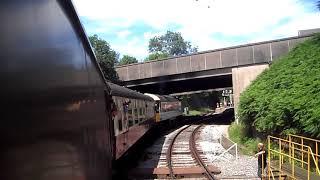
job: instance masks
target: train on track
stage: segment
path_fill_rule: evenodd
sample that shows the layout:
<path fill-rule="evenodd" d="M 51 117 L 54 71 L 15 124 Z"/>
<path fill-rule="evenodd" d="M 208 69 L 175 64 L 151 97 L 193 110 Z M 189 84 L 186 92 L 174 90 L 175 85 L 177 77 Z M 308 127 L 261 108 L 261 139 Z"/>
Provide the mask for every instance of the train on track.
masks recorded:
<path fill-rule="evenodd" d="M 115 159 L 118 159 L 131 147 L 149 130 L 158 123 L 169 120 L 172 120 L 182 115 L 181 108 L 181 102 L 177 99 L 170 96 L 164 95 L 159 95 L 151 94 L 147 93 L 143 94 L 115 84 L 109 82 L 107 83 L 111 90 L 112 102 L 111 107 L 112 105 L 111 111 L 114 127 L 115 144 L 116 150 L 114 155 Z"/>
<path fill-rule="evenodd" d="M 2 85 L 0 92 L 2 108 L 0 132 L 0 138 L 2 147 L 0 151 L 0 162 L 2 171 L 0 179 L 20 180 L 47 179 L 59 179 L 63 180 L 76 179 L 93 179 L 97 180 L 108 179 L 112 178 L 112 162 L 121 157 L 153 126 L 160 122 L 173 118 L 181 114 L 181 105 L 179 101 L 171 97 L 139 93 L 106 81 L 97 61 L 87 37 L 71 0 L 27 0 L 21 1 L 3 0 L 0 6 L 0 49 L 0 77 Z"/>

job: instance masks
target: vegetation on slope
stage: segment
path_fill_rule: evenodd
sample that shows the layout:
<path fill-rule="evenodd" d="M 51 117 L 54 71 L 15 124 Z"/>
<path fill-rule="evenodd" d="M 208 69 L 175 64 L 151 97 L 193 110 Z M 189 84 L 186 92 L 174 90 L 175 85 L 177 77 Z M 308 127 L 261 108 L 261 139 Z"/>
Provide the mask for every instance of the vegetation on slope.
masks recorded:
<path fill-rule="evenodd" d="M 265 71 L 241 94 L 238 115 L 240 121 L 252 129 L 265 134 L 271 134 L 284 135 L 290 133 L 295 133 L 302 134 L 319 138 L 320 136 L 320 34 L 300 44 L 288 53 L 288 55 L 282 57 L 274 62 L 269 69 Z"/>
<path fill-rule="evenodd" d="M 254 155 L 256 152 L 258 143 L 262 142 L 260 139 L 256 138 L 249 137 L 247 136 L 247 132 L 248 128 L 243 124 L 242 123 L 236 124 L 234 121 L 229 127 L 228 131 L 229 135 L 229 138 L 236 143 L 237 143 L 240 150 L 243 154 L 250 155 Z"/>

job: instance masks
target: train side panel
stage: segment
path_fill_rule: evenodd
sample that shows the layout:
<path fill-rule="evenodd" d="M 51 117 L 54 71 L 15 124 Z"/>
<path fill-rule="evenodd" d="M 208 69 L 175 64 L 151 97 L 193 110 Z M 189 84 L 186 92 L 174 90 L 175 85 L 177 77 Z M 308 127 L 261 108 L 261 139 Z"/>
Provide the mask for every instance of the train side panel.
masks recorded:
<path fill-rule="evenodd" d="M 141 99 L 128 98 L 126 97 L 113 96 L 113 100 L 117 108 L 113 118 L 115 135 L 116 144 L 115 159 L 119 159 L 121 157 L 151 128 L 155 121 L 154 118 L 154 102 Z"/>
<path fill-rule="evenodd" d="M 0 49 L 0 78 L 1 86 L 0 95 L 3 111 L 1 119 L 0 136 L 2 145 L 1 154 L 2 179 L 106 179 L 111 177 L 111 164 L 113 147 L 113 125 L 111 120 L 109 91 L 91 48 L 71 1 L 60 0 L 25 0 L 21 1 L 3 0 L 0 6 Z"/>

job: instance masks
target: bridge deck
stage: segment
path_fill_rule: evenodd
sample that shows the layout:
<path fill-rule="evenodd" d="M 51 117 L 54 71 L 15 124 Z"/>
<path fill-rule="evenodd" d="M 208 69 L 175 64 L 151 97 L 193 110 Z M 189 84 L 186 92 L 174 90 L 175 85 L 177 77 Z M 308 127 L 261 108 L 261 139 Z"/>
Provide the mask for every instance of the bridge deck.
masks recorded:
<path fill-rule="evenodd" d="M 299 43 L 310 37 L 310 34 L 305 36 L 298 36 L 287 38 L 242 45 L 201 52 L 189 55 L 187 55 L 160 60 L 138 63 L 116 67 L 116 70 L 121 80 L 125 82 L 145 79 L 182 74 L 186 74 L 192 72 L 197 72 L 242 66 L 265 63 L 269 63 L 274 60 L 285 54 Z"/>

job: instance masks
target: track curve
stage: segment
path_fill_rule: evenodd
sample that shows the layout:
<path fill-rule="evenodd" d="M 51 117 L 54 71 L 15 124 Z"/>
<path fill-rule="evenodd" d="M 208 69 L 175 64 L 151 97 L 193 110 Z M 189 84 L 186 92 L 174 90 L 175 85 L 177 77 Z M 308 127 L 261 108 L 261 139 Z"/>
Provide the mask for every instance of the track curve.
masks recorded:
<path fill-rule="evenodd" d="M 174 136 L 168 147 L 166 157 L 167 165 L 169 169 L 170 173 L 170 177 L 173 178 L 174 178 L 172 163 L 172 156 L 173 146 L 176 139 L 182 132 L 183 131 L 191 126 L 192 125 L 189 125 L 179 130 Z"/>
<path fill-rule="evenodd" d="M 195 136 L 198 130 L 202 125 L 198 125 L 193 131 L 190 137 L 189 142 L 189 147 L 191 151 L 193 156 L 196 160 L 199 165 L 205 170 L 207 178 L 211 180 L 214 180 L 215 179 L 214 176 L 207 167 L 206 164 L 205 164 L 200 156 L 198 151 L 196 147 Z"/>
<path fill-rule="evenodd" d="M 202 158 L 201 158 L 196 146 L 196 139 L 195 137 L 198 131 L 202 126 L 203 125 L 196 125 L 195 129 L 194 126 L 190 125 L 188 125 L 184 127 L 180 129 L 179 129 L 177 133 L 175 133 L 169 145 L 167 150 L 166 157 L 167 166 L 169 170 L 170 178 L 172 179 L 176 178 L 175 174 L 174 173 L 173 161 L 172 156 L 173 156 L 174 146 L 176 149 L 174 150 L 179 151 L 178 149 L 182 147 L 177 145 L 180 143 L 176 140 L 179 139 L 187 138 L 187 147 L 190 151 L 192 153 L 189 153 L 193 160 L 195 166 L 199 166 L 205 171 L 203 171 L 207 178 L 212 180 L 215 179 L 214 176 L 209 169 Z M 192 127 L 194 128 L 192 130 L 191 126 Z"/>

